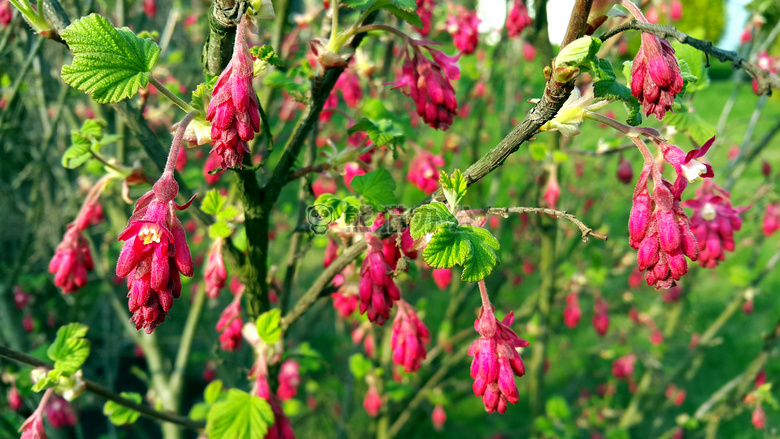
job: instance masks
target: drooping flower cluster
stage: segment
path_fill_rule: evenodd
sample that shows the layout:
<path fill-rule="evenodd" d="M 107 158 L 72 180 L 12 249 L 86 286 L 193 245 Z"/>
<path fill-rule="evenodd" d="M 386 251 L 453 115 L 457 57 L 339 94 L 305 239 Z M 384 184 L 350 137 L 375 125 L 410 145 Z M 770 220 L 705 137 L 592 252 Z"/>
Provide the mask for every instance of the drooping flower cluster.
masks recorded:
<path fill-rule="evenodd" d="M 633 62 L 631 70 L 631 93 L 638 98 L 644 110 L 646 117 L 653 113 L 658 120 L 662 120 L 667 112 L 671 109 L 676 95 L 681 92 L 684 84 L 679 65 L 675 56 L 675 52 L 669 42 L 650 33 L 643 33 L 641 46 Z"/>
<path fill-rule="evenodd" d="M 446 290 L 451 283 L 453 278 L 452 269 L 432 269 L 432 276 L 435 283 L 440 290 Z"/>
<path fill-rule="evenodd" d="M 435 7 L 435 0 L 416 0 L 417 9 L 417 13 L 420 18 L 423 25 L 422 29 L 416 28 L 420 34 L 424 37 L 430 33 L 434 7 Z"/>
<path fill-rule="evenodd" d="M 375 383 L 373 379 L 369 376 L 367 380 L 369 384 L 369 388 L 364 398 L 363 406 L 367 413 L 372 417 L 376 417 L 381 409 L 383 404 L 381 397 L 378 391 Z"/>
<path fill-rule="evenodd" d="M 394 321 L 391 345 L 393 352 L 392 361 L 396 364 L 403 367 L 405 372 L 409 373 L 414 372 L 419 369 L 421 361 L 425 359 L 427 354 L 425 346 L 430 340 L 430 335 L 428 329 L 409 305 L 402 301 L 399 301 L 399 308 Z"/>
<path fill-rule="evenodd" d="M 446 24 L 447 30 L 453 38 L 453 42 L 456 48 L 464 54 L 470 54 L 474 52 L 478 43 L 478 26 L 481 21 L 477 16 L 476 11 L 471 11 L 459 5 L 454 14 L 450 15 Z"/>
<path fill-rule="evenodd" d="M 672 287 L 687 271 L 686 256 L 693 261 L 698 260 L 699 248 L 696 238 L 690 229 L 689 220 L 685 212 L 680 205 L 681 196 L 689 181 L 693 181 L 701 177 L 713 177 L 712 168 L 695 160 L 705 154 L 714 141 L 714 137 L 701 147 L 686 154 L 676 146 L 660 141 L 656 142 L 663 154 L 664 159 L 674 167 L 677 177 L 673 185 L 663 178 L 655 167 L 655 163 L 647 158 L 634 192 L 633 204 L 629 220 L 630 245 L 638 251 L 637 260 L 639 269 L 645 271 L 646 282 L 657 289 Z M 647 182 L 652 173 L 654 187 L 652 195 L 648 192 Z M 645 143 L 638 141 L 639 149 L 646 149 Z"/>
<path fill-rule="evenodd" d="M 226 285 L 227 273 L 222 254 L 222 239 L 218 238 L 214 242 L 210 250 L 204 276 L 206 293 L 209 298 L 214 299 L 218 297 L 222 288 Z"/>
<path fill-rule="evenodd" d="M 300 383 L 300 376 L 299 374 L 300 364 L 294 360 L 288 359 L 280 366 L 278 378 L 279 382 L 279 386 L 277 389 L 277 395 L 281 401 L 285 401 L 295 397 Z"/>
<path fill-rule="evenodd" d="M 180 207 L 174 200 L 178 192 L 178 185 L 174 179 L 172 171 L 174 160 L 169 156 L 169 167 L 151 190 L 138 199 L 125 231 L 119 235 L 119 240 L 125 241 L 117 263 L 116 274 L 121 278 L 127 278 L 129 305 L 137 330 L 143 327 L 147 333 L 152 333 L 157 326 L 163 322 L 172 306 L 174 299 L 179 297 L 181 292 L 180 274 L 189 277 L 193 275 L 193 264 L 184 228 L 173 210 L 182 210 L 188 207 L 192 200 Z"/>
<path fill-rule="evenodd" d="M 602 337 L 606 334 L 609 328 L 609 318 L 608 309 L 609 311 L 608 303 L 602 298 L 597 298 L 594 305 L 594 315 L 592 319 L 592 325 L 598 334 Z"/>
<path fill-rule="evenodd" d="M 532 21 L 525 4 L 522 0 L 514 0 L 512 8 L 507 16 L 506 23 L 507 33 L 510 38 L 515 37 L 520 35 L 524 28 L 530 25 Z"/>
<path fill-rule="evenodd" d="M 432 415 L 432 421 L 434 428 L 438 431 L 442 430 L 447 418 L 445 410 L 441 404 L 437 404 L 434 408 Z"/>
<path fill-rule="evenodd" d="M 447 130 L 453 122 L 453 118 L 457 113 L 458 106 L 453 87 L 450 81 L 459 79 L 460 72 L 458 67 L 455 63 L 459 57 L 450 57 L 438 50 L 423 45 L 432 56 L 433 62 L 425 57 L 420 50 L 420 44 L 415 42 L 408 42 L 411 49 L 411 55 L 406 50 L 400 77 L 392 84 L 394 89 L 398 89 L 415 101 L 417 114 L 434 129 Z"/>
<path fill-rule="evenodd" d="M 0 24 L 4 29 L 9 25 L 13 17 L 13 7 L 9 0 L 0 0 Z"/>
<path fill-rule="evenodd" d="M 232 58 L 215 83 L 211 100 L 209 104 L 206 117 L 211 123 L 211 137 L 214 143 L 211 153 L 221 156 L 220 164 L 223 169 L 236 167 L 241 168 L 244 153 L 250 153 L 247 142 L 253 139 L 260 126 L 259 102 L 252 85 L 253 71 L 253 62 L 246 39 L 246 19 L 242 19 L 238 25 Z"/>
<path fill-rule="evenodd" d="M 634 174 L 633 169 L 630 163 L 626 159 L 621 156 L 620 159 L 617 171 L 617 176 L 618 180 L 624 184 L 630 184 L 633 179 Z"/>
<path fill-rule="evenodd" d="M 762 230 L 765 236 L 769 236 L 773 235 L 776 231 L 780 230 L 780 204 L 767 204 L 764 216 L 762 223 Z"/>
<path fill-rule="evenodd" d="M 416 186 L 427 195 L 429 195 L 436 191 L 438 187 L 438 168 L 442 167 L 445 163 L 443 158 L 439 155 L 435 155 L 427 151 L 420 150 L 411 161 L 407 176 L 407 180 Z"/>
<path fill-rule="evenodd" d="M 277 396 L 271 393 L 268 381 L 268 370 L 264 352 L 260 351 L 257 360 L 250 370 L 249 377 L 254 378 L 254 382 L 252 392 L 261 398 L 265 399 L 270 404 L 274 417 L 274 423 L 270 425 L 266 434 L 265 439 L 295 439 L 295 435 L 289 419 L 285 415 L 279 399 Z M 252 328 L 255 332 L 256 330 L 252 324 Z M 245 336 L 248 331 L 245 330 Z"/>
<path fill-rule="evenodd" d="M 693 215 L 690 220 L 690 227 L 696 238 L 699 245 L 698 261 L 701 266 L 712 268 L 725 259 L 725 251 L 734 251 L 734 232 L 741 229 L 742 221 L 739 215 L 747 210 L 747 208 L 737 207 L 732 207 L 730 200 L 730 193 L 714 183 L 710 180 L 706 180 L 697 192 L 697 198 L 684 201 L 681 206 L 693 209 Z"/>
<path fill-rule="evenodd" d="M 233 300 L 222 312 L 216 326 L 217 332 L 222 332 L 219 338 L 221 348 L 226 351 L 234 351 L 240 348 L 242 340 L 242 335 L 243 319 L 240 317 L 241 313 L 241 293 L 235 295 Z"/>
<path fill-rule="evenodd" d="M 634 366 L 637 358 L 635 354 L 628 354 L 617 359 L 613 362 L 612 369 L 612 373 L 615 378 L 620 379 L 626 379 L 630 378 L 633 374 L 634 370 Z"/>
<path fill-rule="evenodd" d="M 519 378 L 525 374 L 525 367 L 521 358 L 516 349 L 529 346 L 528 342 L 518 337 L 510 327 L 513 323 L 514 315 L 511 311 L 500 323 L 495 316 L 491 304 L 483 299 L 483 305 L 480 312 L 480 316 L 475 320 L 475 328 L 481 337 L 470 346 L 468 353 L 474 357 L 471 367 L 471 377 L 474 378 L 473 389 L 475 396 L 481 396 L 487 412 L 492 413 L 496 411 L 504 414 L 508 404 L 518 403 L 519 395 L 514 378 L 516 374 Z"/>
<path fill-rule="evenodd" d="M 379 238 L 370 233 L 365 233 L 364 238 L 368 245 L 368 250 L 361 267 L 359 293 L 361 314 L 367 313 L 369 320 L 382 326 L 390 316 L 390 310 L 395 302 L 400 300 L 400 292 L 393 279 L 389 274 L 392 269 L 388 264 L 382 251 L 383 245 Z"/>
<path fill-rule="evenodd" d="M 54 394 L 44 408 L 49 423 L 56 429 L 72 426 L 76 424 L 76 414 L 72 406 L 63 398 L 55 394 Z"/>

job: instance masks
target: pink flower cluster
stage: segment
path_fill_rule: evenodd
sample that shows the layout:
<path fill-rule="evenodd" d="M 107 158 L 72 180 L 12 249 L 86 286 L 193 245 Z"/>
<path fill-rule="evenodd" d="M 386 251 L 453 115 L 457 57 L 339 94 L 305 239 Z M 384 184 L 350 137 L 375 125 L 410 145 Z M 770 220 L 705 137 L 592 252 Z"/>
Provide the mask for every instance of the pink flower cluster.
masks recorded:
<path fill-rule="evenodd" d="M 379 238 L 370 233 L 365 233 L 364 238 L 368 245 L 368 251 L 361 267 L 359 293 L 361 314 L 367 313 L 369 320 L 382 326 L 390 316 L 390 311 L 395 301 L 400 300 L 400 291 L 390 273 L 392 269 L 388 264 L 382 251 L 383 245 Z"/>
<path fill-rule="evenodd" d="M 76 413 L 70 404 L 63 398 L 55 394 L 51 396 L 50 400 L 44 409 L 49 423 L 56 429 L 72 426 L 76 425 Z"/>
<path fill-rule="evenodd" d="M 215 143 L 211 153 L 221 156 L 221 168 L 241 168 L 244 153 L 250 153 L 247 142 L 253 139 L 260 126 L 259 102 L 252 85 L 252 80 L 254 71 L 252 59 L 246 39 L 246 20 L 242 19 L 237 28 L 233 55 L 230 62 L 220 75 L 215 84 L 211 100 L 209 104 L 206 117 L 211 123 L 211 137 Z"/>
<path fill-rule="evenodd" d="M 82 230 L 74 223 L 69 224 L 63 239 L 57 247 L 54 255 L 49 264 L 49 272 L 55 275 L 54 280 L 55 285 L 65 293 L 72 293 L 77 291 L 87 283 L 87 272 L 93 270 L 94 266 L 87 240 L 82 235 Z"/>
<path fill-rule="evenodd" d="M 679 65 L 675 57 L 674 50 L 669 42 L 650 33 L 643 33 L 641 47 L 633 62 L 631 72 L 631 93 L 638 98 L 647 117 L 653 113 L 658 120 L 662 120 L 667 112 L 671 109 L 676 95 L 681 92 L 684 84 Z"/>
<path fill-rule="evenodd" d="M 486 410 L 489 414 L 494 412 L 505 413 L 508 404 L 518 403 L 519 396 L 516 384 L 514 380 L 515 374 L 519 377 L 525 375 L 525 367 L 521 358 L 516 349 L 529 346 L 528 342 L 518 337 L 510 327 L 513 323 L 514 315 L 512 311 L 500 322 L 496 319 L 491 304 L 483 302 L 480 315 L 475 321 L 475 330 L 482 336 L 470 346 L 468 353 L 474 357 L 471 366 L 471 377 L 474 378 L 473 389 L 475 396 L 481 396 Z"/>
<path fill-rule="evenodd" d="M 474 52 L 478 43 L 478 26 L 481 21 L 477 16 L 476 11 L 470 11 L 459 5 L 455 14 L 449 16 L 446 26 L 448 31 L 453 38 L 453 42 L 456 48 L 464 54 L 470 54 Z"/>
<path fill-rule="evenodd" d="M 609 311 L 608 303 L 604 299 L 600 297 L 596 299 L 594 306 L 594 315 L 592 319 L 592 325 L 598 334 L 602 337 L 606 334 L 609 328 L 609 318 L 608 309 Z"/>
<path fill-rule="evenodd" d="M 440 290 L 446 290 L 452 282 L 453 275 L 452 274 L 452 269 L 432 269 L 432 276 L 435 283 Z"/>
<path fill-rule="evenodd" d="M 192 200 L 180 207 L 174 200 L 178 192 L 178 187 L 171 170 L 166 170 L 153 189 L 138 199 L 127 227 L 118 237 L 125 242 L 117 263 L 116 274 L 121 278 L 127 277 L 129 308 L 137 330 L 143 327 L 147 333 L 152 333 L 157 326 L 163 322 L 175 299 L 179 297 L 181 292 L 180 274 L 189 277 L 193 275 L 193 263 L 183 226 L 173 211 L 182 210 L 188 207 Z"/>
<path fill-rule="evenodd" d="M 380 410 L 383 404 L 381 397 L 375 385 L 373 380 L 369 380 L 369 388 L 364 398 L 363 405 L 364 408 L 369 415 L 369 416 L 374 417 L 378 416 Z"/>
<path fill-rule="evenodd" d="M 414 372 L 419 369 L 421 361 L 425 359 L 427 354 L 425 346 L 430 340 L 430 335 L 428 329 L 409 305 L 402 301 L 399 301 L 399 308 L 394 321 L 391 343 L 391 347 L 393 352 L 392 361 L 396 364 L 403 367 L 406 373 Z"/>
<path fill-rule="evenodd" d="M 210 250 L 204 276 L 205 282 L 206 293 L 209 298 L 214 299 L 218 297 L 222 288 L 226 285 L 227 273 L 222 254 L 222 239 L 216 239 Z"/>
<path fill-rule="evenodd" d="M 444 158 L 439 155 L 435 155 L 427 151 L 419 150 L 411 162 L 409 168 L 407 176 L 407 180 L 416 186 L 428 196 L 437 190 L 439 184 L 438 179 L 438 168 L 445 166 Z"/>
<path fill-rule="evenodd" d="M 764 217 L 762 223 L 762 229 L 765 236 L 769 236 L 773 235 L 776 231 L 780 230 L 780 204 L 767 204 Z"/>
<path fill-rule="evenodd" d="M 219 338 L 221 348 L 226 351 L 234 351 L 240 348 L 242 341 L 242 334 L 243 320 L 240 316 L 242 311 L 240 302 L 242 294 L 235 294 L 234 300 L 222 311 L 216 327 L 217 332 L 222 332 Z"/>
<path fill-rule="evenodd" d="M 267 400 L 271 407 L 274 417 L 274 422 L 269 428 L 264 439 L 295 439 L 295 435 L 289 419 L 285 415 L 278 397 L 272 394 L 268 382 L 268 375 L 267 366 L 264 358 L 259 358 L 250 371 L 250 376 L 255 378 L 253 392 L 259 397 Z"/>
<path fill-rule="evenodd" d="M 582 316 L 582 313 L 579 305 L 577 293 L 570 293 L 566 298 L 566 306 L 563 311 L 563 315 L 564 323 L 568 328 L 573 329 L 577 326 Z"/>
<path fill-rule="evenodd" d="M 450 81 L 459 79 L 460 72 L 456 63 L 458 56 L 450 57 L 438 50 L 423 45 L 432 56 L 433 62 L 423 55 L 417 44 L 410 43 L 412 54 L 405 52 L 401 75 L 393 84 L 393 89 L 398 89 L 415 101 L 417 114 L 433 129 L 447 130 L 453 122 L 453 118 L 457 113 L 458 106 L 454 90 Z"/>
<path fill-rule="evenodd" d="M 633 374 L 634 370 L 634 366 L 637 358 L 635 354 L 628 354 L 617 359 L 613 362 L 612 369 L 612 373 L 615 378 L 620 379 L 629 379 Z"/>
<path fill-rule="evenodd" d="M 299 374 L 300 364 L 294 360 L 288 359 L 280 366 L 278 378 L 279 382 L 279 386 L 277 389 L 277 395 L 281 401 L 285 401 L 295 397 L 300 383 L 300 376 Z"/>
<path fill-rule="evenodd" d="M 725 258 L 725 251 L 734 251 L 734 232 L 741 229 L 742 221 L 739 215 L 747 210 L 747 208 L 737 207 L 732 207 L 730 200 L 730 193 L 714 183 L 710 180 L 706 180 L 697 192 L 697 198 L 684 201 L 681 206 L 693 209 L 693 215 L 690 220 L 690 227 L 698 242 L 699 246 L 698 263 L 704 267 L 714 267 Z"/>
<path fill-rule="evenodd" d="M 433 12 L 435 5 L 435 0 L 416 0 L 417 9 L 417 13 L 420 18 L 423 25 L 422 29 L 416 28 L 423 37 L 427 36 L 430 32 L 431 28 L 431 24 L 433 16 Z"/>
<path fill-rule="evenodd" d="M 507 16 L 506 23 L 507 31 L 509 38 L 519 36 L 523 29 L 532 23 L 531 17 L 529 16 L 527 8 L 523 0 L 514 0 L 512 8 Z"/>

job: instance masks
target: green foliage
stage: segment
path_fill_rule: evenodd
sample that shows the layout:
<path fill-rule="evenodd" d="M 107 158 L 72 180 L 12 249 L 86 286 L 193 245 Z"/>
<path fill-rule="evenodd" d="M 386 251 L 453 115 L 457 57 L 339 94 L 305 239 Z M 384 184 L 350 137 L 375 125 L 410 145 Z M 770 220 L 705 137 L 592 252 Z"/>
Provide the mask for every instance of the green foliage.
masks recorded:
<path fill-rule="evenodd" d="M 417 7 L 415 1 L 411 0 L 342 0 L 341 4 L 350 8 L 362 11 L 383 9 L 386 10 L 398 18 L 416 27 L 421 28 L 422 22 L 416 11 Z"/>
<path fill-rule="evenodd" d="M 281 315 L 281 311 L 278 309 L 273 309 L 260 315 L 256 321 L 257 333 L 264 343 L 269 344 L 273 344 L 279 342 L 282 334 L 280 325 Z"/>
<path fill-rule="evenodd" d="M 628 114 L 626 121 L 629 125 L 635 126 L 640 124 L 642 120 L 641 109 L 638 99 L 631 94 L 630 88 L 617 81 L 617 77 L 610 61 L 605 59 L 597 59 L 597 62 L 592 63 L 592 70 L 594 74 L 594 96 L 612 101 L 618 101 L 622 102 Z M 627 78 L 630 82 L 630 73 Z"/>
<path fill-rule="evenodd" d="M 446 199 L 451 209 L 455 209 L 467 192 L 468 183 L 459 169 L 456 169 L 453 174 L 449 177 L 443 170 L 440 174 L 439 182 Z"/>
<path fill-rule="evenodd" d="M 471 225 L 460 225 L 454 226 L 450 225 L 439 228 L 434 234 L 423 253 L 424 260 L 433 268 L 450 268 L 456 265 L 460 265 L 464 267 L 462 272 L 461 279 L 468 282 L 476 282 L 487 277 L 498 263 L 498 251 L 500 246 L 497 240 L 485 229 Z"/>
<path fill-rule="evenodd" d="M 274 419 L 273 413 L 269 404 L 266 400 L 236 389 L 230 389 L 224 400 L 213 404 L 208 413 L 206 433 L 210 439 L 260 439 L 264 438 L 269 426 L 273 425 Z"/>
<path fill-rule="evenodd" d="M 410 234 L 415 239 L 419 239 L 427 234 L 436 232 L 441 227 L 446 226 L 457 225 L 458 222 L 455 216 L 452 214 L 444 203 L 436 202 L 433 202 L 419 207 L 414 210 L 410 226 Z"/>
<path fill-rule="evenodd" d="M 62 166 L 69 169 L 74 169 L 79 167 L 93 157 L 93 153 L 97 154 L 101 147 L 120 140 L 123 136 L 113 134 L 103 135 L 103 129 L 107 125 L 105 121 L 101 119 L 86 119 L 79 130 L 75 130 L 71 131 L 71 145 L 64 153 L 62 159 Z"/>
<path fill-rule="evenodd" d="M 232 235 L 232 230 L 228 224 L 224 221 L 220 220 L 209 226 L 208 232 L 209 236 L 212 240 L 222 238 L 222 239 L 227 238 Z"/>
<path fill-rule="evenodd" d="M 322 223 L 326 224 L 337 221 L 342 218 L 348 224 L 353 223 L 358 218 L 362 204 L 355 196 L 348 196 L 342 199 L 335 196 L 336 195 L 326 193 L 319 196 L 315 201 L 314 206 L 320 218 L 314 218 L 310 215 L 308 219 L 318 224 Z"/>
<path fill-rule="evenodd" d="M 694 141 L 700 145 L 713 137 L 716 133 L 715 127 L 708 123 L 699 115 L 688 111 L 687 107 L 682 104 L 681 108 L 673 113 L 667 113 L 664 122 L 669 125 L 674 126 L 678 131 L 687 133 Z"/>
<path fill-rule="evenodd" d="M 90 341 L 84 338 L 89 328 L 83 324 L 77 323 L 72 323 L 59 328 L 55 341 L 49 348 L 47 352 L 48 357 L 55 362 L 55 369 L 61 372 L 65 375 L 70 375 L 79 370 L 88 357 L 90 352 Z"/>
<path fill-rule="evenodd" d="M 64 81 L 73 87 L 90 95 L 97 103 L 110 103 L 117 102 L 137 94 L 139 89 L 147 85 L 151 77 L 151 71 L 161 50 L 152 40 L 139 38 L 127 28 L 117 29 L 104 17 L 94 13 L 75 21 L 60 34 L 73 52 L 74 58 L 72 64 L 63 66 L 61 74 Z"/>
<path fill-rule="evenodd" d="M 282 60 L 276 55 L 274 49 L 269 45 L 265 45 L 261 46 L 255 46 L 250 49 L 250 53 L 259 61 L 263 61 L 273 66 L 278 67 L 282 67 L 284 64 Z"/>
<path fill-rule="evenodd" d="M 209 190 L 201 203 L 201 210 L 205 213 L 209 215 L 217 215 L 221 212 L 227 201 L 227 198 L 219 193 L 220 192 L 216 189 Z"/>
<path fill-rule="evenodd" d="M 204 399 L 207 404 L 211 404 L 215 403 L 222 393 L 224 389 L 223 384 L 221 380 L 214 380 L 208 385 L 204 391 Z"/>
<path fill-rule="evenodd" d="M 227 198 L 219 193 L 216 189 L 211 189 L 206 195 L 201 203 L 201 209 L 204 213 L 218 217 L 217 221 L 209 227 L 209 236 L 211 239 L 226 238 L 232 235 L 233 230 L 226 222 L 232 220 L 241 213 L 238 208 L 227 204 Z"/>
<path fill-rule="evenodd" d="M 365 377 L 373 368 L 373 363 L 363 355 L 359 353 L 355 353 L 349 357 L 349 367 L 351 372 L 356 379 L 359 380 Z"/>
<path fill-rule="evenodd" d="M 364 118 L 348 129 L 348 134 L 353 134 L 357 132 L 365 132 L 374 145 L 378 147 L 390 144 L 395 148 L 401 145 L 404 140 L 404 130 L 396 124 L 390 119 L 381 119 L 374 121 Z"/>
<path fill-rule="evenodd" d="M 374 171 L 361 175 L 356 175 L 351 182 L 352 188 L 362 196 L 365 201 L 376 209 L 383 210 L 387 206 L 393 206 L 398 204 L 398 201 L 394 194 L 396 187 L 396 183 L 392 176 L 387 170 L 381 168 Z"/>
<path fill-rule="evenodd" d="M 726 14 L 726 2 L 723 0 L 685 0 L 683 3 L 684 7 L 683 11 L 683 15 L 678 22 L 669 23 L 674 25 L 680 30 L 690 35 L 705 39 L 714 42 L 718 42 L 723 34 L 725 28 Z M 700 36 L 696 36 L 697 32 Z"/>
<path fill-rule="evenodd" d="M 103 408 L 103 414 L 106 415 L 113 424 L 118 426 L 131 424 L 135 423 L 140 415 L 140 413 L 124 406 L 120 405 L 113 401 L 107 401 Z M 121 392 L 120 395 L 124 398 L 128 399 L 138 404 L 142 403 L 143 399 L 141 394 L 133 392 Z"/>

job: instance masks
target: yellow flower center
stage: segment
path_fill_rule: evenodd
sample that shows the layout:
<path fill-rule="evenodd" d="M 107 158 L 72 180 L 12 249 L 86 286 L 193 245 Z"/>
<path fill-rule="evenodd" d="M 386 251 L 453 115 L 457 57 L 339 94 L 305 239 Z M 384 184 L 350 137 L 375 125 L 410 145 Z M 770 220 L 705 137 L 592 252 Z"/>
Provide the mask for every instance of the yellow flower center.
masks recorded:
<path fill-rule="evenodd" d="M 159 226 L 151 223 L 146 223 L 137 236 L 142 240 L 144 244 L 148 244 L 151 242 L 160 243 L 160 237 L 161 235 Z"/>

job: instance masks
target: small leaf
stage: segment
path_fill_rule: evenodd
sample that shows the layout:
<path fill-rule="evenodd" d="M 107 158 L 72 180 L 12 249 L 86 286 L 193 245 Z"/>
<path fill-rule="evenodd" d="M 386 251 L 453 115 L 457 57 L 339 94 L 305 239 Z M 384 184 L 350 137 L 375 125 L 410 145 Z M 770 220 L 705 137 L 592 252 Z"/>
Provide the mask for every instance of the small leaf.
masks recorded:
<path fill-rule="evenodd" d="M 255 46 L 250 49 L 251 54 L 258 60 L 265 62 L 273 66 L 278 67 L 283 67 L 284 63 L 275 53 L 274 49 L 269 45 L 264 45 L 262 46 Z"/>
<path fill-rule="evenodd" d="M 131 424 L 135 423 L 140 415 L 140 413 L 124 406 L 120 405 L 113 401 L 107 401 L 104 406 L 103 410 L 103 414 L 108 417 L 113 424 L 118 426 Z M 142 403 L 143 399 L 141 394 L 133 392 L 121 392 L 120 395 L 124 398 L 128 399 L 138 404 Z"/>
<path fill-rule="evenodd" d="M 232 220 L 242 212 L 239 209 L 230 205 L 226 205 L 222 211 L 217 214 L 217 217 L 219 220 L 230 221 Z"/>
<path fill-rule="evenodd" d="M 228 224 L 224 221 L 221 220 L 216 222 L 209 227 L 209 237 L 213 240 L 221 238 L 224 239 L 230 237 L 232 234 L 232 230 Z"/>
<path fill-rule="evenodd" d="M 391 175 L 387 170 L 381 168 L 363 175 L 358 175 L 354 177 L 351 183 L 352 188 L 357 192 L 362 195 L 366 202 L 381 210 L 386 206 L 396 206 L 398 202 L 393 192 L 396 188 L 396 184 Z"/>
<path fill-rule="evenodd" d="M 456 265 L 464 266 L 461 277 L 462 281 L 475 282 L 483 279 L 491 273 L 498 262 L 498 252 L 500 246 L 497 240 L 485 229 L 470 225 L 452 225 L 442 227 L 434 234 L 423 253 L 424 260 L 433 268 L 450 268 Z"/>
<path fill-rule="evenodd" d="M 571 412 L 568 405 L 566 401 L 563 397 L 557 395 L 550 398 L 546 401 L 546 413 L 548 418 L 560 420 L 565 420 L 570 418 Z"/>
<path fill-rule="evenodd" d="M 82 127 L 78 130 L 82 135 L 88 138 L 96 140 L 100 140 L 102 137 L 102 129 L 108 125 L 104 120 L 100 119 L 88 119 L 83 122 Z"/>
<path fill-rule="evenodd" d="M 423 27 L 422 21 L 418 14 L 414 11 L 408 11 L 401 8 L 393 4 L 383 5 L 380 9 L 386 10 L 392 14 L 396 17 L 402 20 L 419 29 Z"/>
<path fill-rule="evenodd" d="M 378 147 L 384 145 L 391 144 L 396 148 L 404 139 L 404 132 L 402 128 L 398 126 L 390 119 L 382 119 L 375 121 L 364 118 L 349 129 L 348 134 L 364 131 L 368 136 L 374 145 Z"/>
<path fill-rule="evenodd" d="M 260 338 L 267 344 L 274 344 L 281 340 L 281 336 L 282 336 L 280 324 L 281 316 L 281 311 L 278 309 L 273 309 L 260 315 L 256 322 L 257 331 Z"/>
<path fill-rule="evenodd" d="M 667 113 L 664 122 L 666 125 L 673 126 L 680 132 L 686 132 L 694 141 L 700 145 L 704 143 L 711 138 L 716 135 L 716 129 L 696 113 L 689 112 L 687 108 L 683 105 L 680 109 L 673 113 L 671 112 Z"/>
<path fill-rule="evenodd" d="M 638 99 L 632 95 L 630 89 L 626 86 L 614 80 L 602 80 L 594 83 L 594 97 L 615 101 L 616 100 L 622 102 L 628 114 L 627 123 L 634 126 L 641 123 L 641 108 Z"/>
<path fill-rule="evenodd" d="M 95 102 L 102 103 L 117 102 L 137 94 L 139 89 L 147 85 L 151 77 L 151 71 L 160 52 L 159 46 L 151 40 L 139 38 L 128 28 L 117 29 L 104 17 L 94 13 L 75 21 L 60 34 L 74 54 L 72 65 L 63 65 L 61 74 L 64 81 L 73 87 L 90 95 Z"/>
<path fill-rule="evenodd" d="M 541 142 L 532 142 L 529 148 L 531 155 L 534 160 L 539 161 L 544 160 L 547 155 L 547 150 L 545 144 Z"/>
<path fill-rule="evenodd" d="M 274 423 L 274 416 L 270 406 L 266 400 L 236 389 L 230 389 L 225 400 L 215 403 L 208 412 L 206 433 L 210 439 L 263 439 L 268 431 L 268 427 Z"/>
<path fill-rule="evenodd" d="M 91 142 L 77 131 L 72 131 L 71 136 L 72 145 L 64 152 L 62 159 L 62 166 L 68 169 L 73 169 L 77 168 L 93 157 L 90 152 Z"/>
<path fill-rule="evenodd" d="M 56 363 L 54 368 L 69 376 L 79 370 L 90 354 L 90 342 L 84 338 L 89 328 L 83 324 L 77 323 L 72 323 L 59 328 L 56 339 L 47 351 L 47 356 Z"/>
<path fill-rule="evenodd" d="M 354 377 L 359 380 L 365 377 L 373 368 L 373 363 L 360 353 L 356 353 L 349 357 L 349 364 L 350 370 Z"/>
<path fill-rule="evenodd" d="M 209 215 L 218 215 L 222 210 L 227 200 L 226 197 L 222 196 L 216 189 L 212 189 L 208 191 L 201 204 L 201 210 L 205 213 Z"/>
<path fill-rule="evenodd" d="M 217 380 L 210 382 L 204 391 L 204 399 L 206 403 L 211 404 L 215 403 L 224 390 L 223 384 L 221 380 Z"/>
<path fill-rule="evenodd" d="M 418 239 L 429 233 L 433 233 L 445 224 L 457 224 L 457 219 L 448 209 L 444 203 L 437 202 L 433 202 L 416 208 L 413 213 L 410 225 L 410 233 L 413 239 Z"/>
<path fill-rule="evenodd" d="M 440 174 L 439 181 L 442 187 L 443 192 L 451 209 L 455 209 L 467 191 L 468 184 L 465 178 L 459 169 L 456 169 L 450 177 L 443 170 Z"/>
<path fill-rule="evenodd" d="M 196 421 L 206 421 L 210 407 L 210 405 L 206 403 L 197 403 L 192 406 L 188 415 L 189 418 Z"/>
<path fill-rule="evenodd" d="M 269 88 L 282 89 L 290 93 L 295 92 L 302 93 L 309 90 L 308 86 L 296 82 L 293 78 L 289 77 L 280 71 L 275 71 L 268 74 L 263 80 L 263 84 Z"/>

